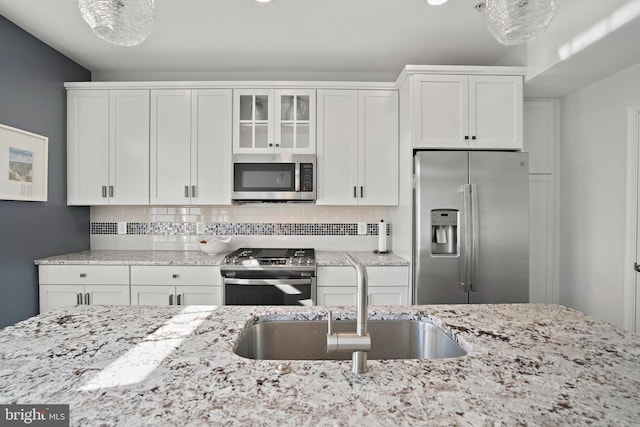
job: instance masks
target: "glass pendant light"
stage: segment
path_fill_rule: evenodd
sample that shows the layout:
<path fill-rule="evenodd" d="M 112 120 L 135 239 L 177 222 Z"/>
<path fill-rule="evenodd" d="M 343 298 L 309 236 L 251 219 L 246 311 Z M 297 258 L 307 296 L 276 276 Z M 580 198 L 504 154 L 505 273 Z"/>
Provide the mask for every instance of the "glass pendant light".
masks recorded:
<path fill-rule="evenodd" d="M 496 40 L 505 45 L 515 45 L 524 43 L 544 31 L 552 20 L 562 0 L 486 0 L 485 14 L 487 21 L 487 25 L 490 32 Z"/>
<path fill-rule="evenodd" d="M 134 46 L 140 44 L 148 37 L 152 30 L 154 18 L 154 0 L 78 0 L 78 7 L 85 22 L 89 25 L 97 36 L 108 42 L 122 46 Z"/>

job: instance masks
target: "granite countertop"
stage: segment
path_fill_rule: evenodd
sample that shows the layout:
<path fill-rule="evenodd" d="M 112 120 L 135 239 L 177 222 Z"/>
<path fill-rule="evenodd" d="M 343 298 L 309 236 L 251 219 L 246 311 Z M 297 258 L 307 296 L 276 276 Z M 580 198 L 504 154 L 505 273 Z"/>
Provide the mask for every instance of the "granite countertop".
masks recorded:
<path fill-rule="evenodd" d="M 284 425 L 307 426 L 348 425 L 587 425 L 637 425 L 640 415 L 640 338 L 561 306 L 524 304 L 520 305 L 481 305 L 369 307 L 370 319 L 398 318 L 431 319 L 444 328 L 470 352 L 464 357 L 429 360 L 370 360 L 368 374 L 353 376 L 350 361 L 288 361 L 293 372 L 279 376 L 274 369 L 281 361 L 244 359 L 231 351 L 242 328 L 254 318 L 293 319 L 326 318 L 322 307 L 225 307 L 75 306 L 52 311 L 0 330 L 0 403 L 70 404 L 71 426 L 127 425 Z M 333 308 L 336 318 L 353 317 L 352 309 Z"/>
<path fill-rule="evenodd" d="M 205 265 L 216 266 L 221 264 L 225 254 L 210 255 L 200 251 L 163 251 L 141 250 L 90 250 L 45 258 L 34 261 L 38 265 Z M 410 262 L 392 253 L 384 254 L 377 254 L 366 251 L 349 251 L 368 266 L 408 266 Z M 317 266 L 346 266 L 350 265 L 344 257 L 344 251 L 316 251 Z"/>

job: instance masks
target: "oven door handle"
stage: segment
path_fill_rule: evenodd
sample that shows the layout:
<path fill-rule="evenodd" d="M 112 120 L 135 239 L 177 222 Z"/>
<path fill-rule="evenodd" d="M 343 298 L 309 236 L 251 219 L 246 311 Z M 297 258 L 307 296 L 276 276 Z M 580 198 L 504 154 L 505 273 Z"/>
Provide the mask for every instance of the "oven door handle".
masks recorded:
<path fill-rule="evenodd" d="M 224 278 L 224 285 L 270 285 L 274 286 L 279 285 L 308 285 L 312 283 L 312 278 L 292 279 L 246 279 L 228 278 Z"/>

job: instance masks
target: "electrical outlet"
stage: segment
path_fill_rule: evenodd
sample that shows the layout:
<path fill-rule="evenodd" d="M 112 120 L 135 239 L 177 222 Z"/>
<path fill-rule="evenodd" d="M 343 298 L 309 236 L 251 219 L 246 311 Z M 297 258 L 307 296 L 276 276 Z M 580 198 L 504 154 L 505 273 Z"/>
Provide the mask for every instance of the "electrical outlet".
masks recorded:
<path fill-rule="evenodd" d="M 117 223 L 117 233 L 120 235 L 126 235 L 127 233 L 127 222 L 119 221 Z"/>
<path fill-rule="evenodd" d="M 358 235 L 367 235 L 367 223 L 365 222 L 358 222 Z"/>
<path fill-rule="evenodd" d="M 202 222 L 197 222 L 196 225 L 196 234 L 199 235 L 204 235 L 205 231 L 204 223 Z"/>

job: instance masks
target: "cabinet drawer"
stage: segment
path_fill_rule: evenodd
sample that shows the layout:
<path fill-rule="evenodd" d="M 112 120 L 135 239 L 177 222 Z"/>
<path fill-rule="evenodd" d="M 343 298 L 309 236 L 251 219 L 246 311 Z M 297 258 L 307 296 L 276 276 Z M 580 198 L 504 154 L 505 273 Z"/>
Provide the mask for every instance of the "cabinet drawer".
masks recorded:
<path fill-rule="evenodd" d="M 68 284 L 108 284 L 129 285 L 129 266 L 83 265 L 41 265 L 39 268 L 39 278 L 40 284 L 59 284 L 63 285 Z"/>
<path fill-rule="evenodd" d="M 386 267 L 370 266 L 366 268 L 369 286 L 408 286 L 408 266 L 392 266 Z M 318 286 L 329 286 L 333 287 L 340 286 L 357 286 L 356 272 L 354 268 L 345 266 L 346 267 L 318 267 L 318 274 L 317 282 Z"/>
<path fill-rule="evenodd" d="M 221 277 L 219 268 L 216 266 L 131 266 L 131 285 L 221 285 Z"/>

